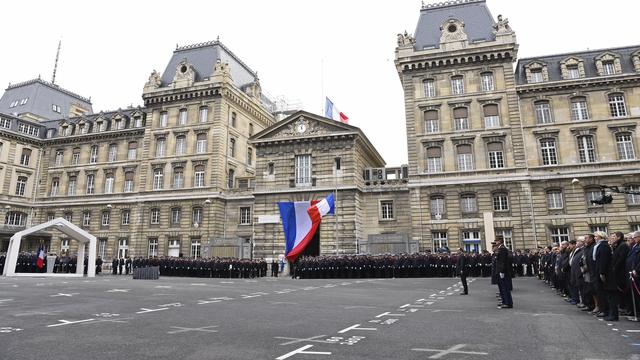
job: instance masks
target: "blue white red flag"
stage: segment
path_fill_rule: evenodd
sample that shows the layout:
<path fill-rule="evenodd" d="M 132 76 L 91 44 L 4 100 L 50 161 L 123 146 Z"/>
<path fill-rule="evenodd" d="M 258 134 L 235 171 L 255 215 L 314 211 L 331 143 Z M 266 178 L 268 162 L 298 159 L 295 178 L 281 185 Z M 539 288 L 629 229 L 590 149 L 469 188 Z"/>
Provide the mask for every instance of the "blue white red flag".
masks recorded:
<path fill-rule="evenodd" d="M 44 263 L 45 255 L 44 250 L 42 246 L 40 246 L 37 253 L 37 257 L 36 266 L 40 269 L 42 269 L 44 267 Z"/>
<path fill-rule="evenodd" d="M 316 232 L 321 220 L 322 216 L 330 213 L 334 214 L 334 196 L 331 194 L 321 201 L 279 202 L 279 208 L 282 220 L 286 243 L 285 254 L 288 260 L 293 262 L 304 250 L 311 241 Z"/>
<path fill-rule="evenodd" d="M 328 97 L 326 97 L 325 106 L 325 115 L 323 115 L 327 118 L 330 118 L 334 120 L 349 124 L 348 123 L 349 118 L 343 113 L 338 110 L 333 103 Z"/>

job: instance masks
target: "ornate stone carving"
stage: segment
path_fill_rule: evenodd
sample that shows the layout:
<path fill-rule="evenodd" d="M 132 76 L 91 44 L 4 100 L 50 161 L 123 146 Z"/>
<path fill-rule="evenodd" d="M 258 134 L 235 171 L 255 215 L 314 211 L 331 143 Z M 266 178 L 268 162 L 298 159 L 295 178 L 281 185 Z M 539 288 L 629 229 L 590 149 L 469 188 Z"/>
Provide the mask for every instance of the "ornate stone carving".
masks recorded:
<path fill-rule="evenodd" d="M 397 36 L 397 45 L 400 47 L 408 46 L 412 46 L 415 44 L 415 40 L 411 34 L 410 34 L 405 30 L 404 34 L 398 33 Z"/>
<path fill-rule="evenodd" d="M 498 15 L 497 20 L 497 21 L 493 26 L 493 34 L 497 36 L 497 35 L 512 34 L 513 30 L 510 28 L 508 19 L 507 18 L 503 18 L 502 15 Z"/>
<path fill-rule="evenodd" d="M 275 138 L 279 138 L 299 136 L 317 135 L 322 134 L 326 134 L 330 132 L 326 127 L 315 121 L 311 121 L 305 117 L 301 117 L 295 121 L 290 123 L 280 131 L 273 136 Z"/>
<path fill-rule="evenodd" d="M 231 82 L 232 78 L 229 68 L 229 64 L 225 62 L 224 64 L 220 59 L 217 59 L 216 62 L 212 76 L 212 82 Z"/>
<path fill-rule="evenodd" d="M 185 87 L 192 86 L 195 81 L 195 70 L 192 65 L 188 63 L 186 59 L 184 59 L 177 65 L 175 75 L 173 81 L 175 87 Z"/>
<path fill-rule="evenodd" d="M 640 50 L 635 52 L 632 55 L 632 61 L 634 66 L 634 70 L 639 73 L 640 73 Z"/>
<path fill-rule="evenodd" d="M 463 41 L 467 41 L 467 35 L 464 31 L 464 22 L 456 19 L 449 19 L 443 23 L 440 27 L 441 32 L 440 43 L 442 44 L 446 43 Z"/>
<path fill-rule="evenodd" d="M 161 83 L 161 78 L 159 73 L 154 69 L 151 73 L 146 84 L 145 83 L 145 87 L 156 88 L 160 87 Z"/>

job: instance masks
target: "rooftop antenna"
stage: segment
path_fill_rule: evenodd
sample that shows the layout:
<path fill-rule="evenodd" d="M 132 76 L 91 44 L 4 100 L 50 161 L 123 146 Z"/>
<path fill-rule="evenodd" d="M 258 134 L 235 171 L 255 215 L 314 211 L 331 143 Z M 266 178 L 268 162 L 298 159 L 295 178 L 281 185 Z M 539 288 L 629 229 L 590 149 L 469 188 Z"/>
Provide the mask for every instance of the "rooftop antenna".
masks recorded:
<path fill-rule="evenodd" d="M 56 73 L 58 64 L 59 56 L 61 45 L 61 40 L 59 40 L 59 42 L 56 55 L 54 67 L 52 79 L 52 84 L 55 84 Z"/>

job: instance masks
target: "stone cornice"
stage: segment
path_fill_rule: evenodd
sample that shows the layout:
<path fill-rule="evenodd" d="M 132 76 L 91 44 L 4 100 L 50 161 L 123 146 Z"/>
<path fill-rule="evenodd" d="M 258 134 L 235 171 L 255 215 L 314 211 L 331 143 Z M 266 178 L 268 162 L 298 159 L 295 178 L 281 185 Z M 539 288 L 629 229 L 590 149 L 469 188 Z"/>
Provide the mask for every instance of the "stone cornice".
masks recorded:
<path fill-rule="evenodd" d="M 130 137 L 140 137 L 144 136 L 145 128 L 129 128 L 131 129 L 118 130 L 84 134 L 43 140 L 46 145 L 58 145 L 76 143 L 84 143 L 88 141 L 112 139 L 120 139 Z"/>
<path fill-rule="evenodd" d="M 516 90 L 519 94 L 544 92 L 548 91 L 569 90 L 575 90 L 592 89 L 597 86 L 605 86 L 610 87 L 616 85 L 620 85 L 640 83 L 640 74 L 621 74 L 623 75 L 608 76 L 602 77 L 582 78 L 567 80 L 552 81 L 529 84 L 521 84 L 516 86 Z"/>

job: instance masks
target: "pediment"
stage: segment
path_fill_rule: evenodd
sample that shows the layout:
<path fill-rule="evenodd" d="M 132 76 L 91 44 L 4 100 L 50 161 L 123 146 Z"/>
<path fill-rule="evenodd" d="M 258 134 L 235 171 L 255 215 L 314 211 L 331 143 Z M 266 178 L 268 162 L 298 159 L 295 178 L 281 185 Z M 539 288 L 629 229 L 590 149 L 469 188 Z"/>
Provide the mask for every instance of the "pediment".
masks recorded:
<path fill-rule="evenodd" d="M 351 133 L 359 131 L 355 127 L 333 120 L 309 113 L 300 111 L 264 130 L 255 136 L 254 140 L 263 140 L 289 138 L 301 138 L 322 135 L 331 135 L 343 133 Z"/>

